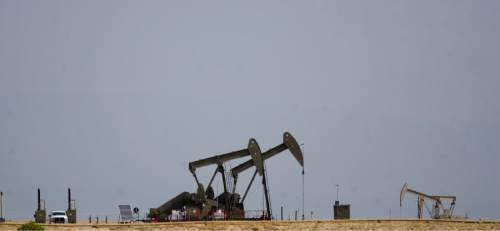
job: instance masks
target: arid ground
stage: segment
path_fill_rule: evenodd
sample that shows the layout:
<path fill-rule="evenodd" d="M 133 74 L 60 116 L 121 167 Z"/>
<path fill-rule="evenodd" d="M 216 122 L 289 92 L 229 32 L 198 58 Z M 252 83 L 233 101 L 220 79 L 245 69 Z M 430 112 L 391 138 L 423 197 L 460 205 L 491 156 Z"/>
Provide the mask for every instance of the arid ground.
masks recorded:
<path fill-rule="evenodd" d="M 500 230 L 500 221 L 450 221 L 428 220 L 347 220 L 343 221 L 266 221 L 234 221 L 194 222 L 185 222 L 145 224 L 90 224 L 44 225 L 45 230 L 70 230 L 74 231 L 85 230 L 253 230 L 351 230 Z M 0 224 L 0 230 L 15 230 L 22 224 L 18 222 L 9 222 L 4 224 Z"/>

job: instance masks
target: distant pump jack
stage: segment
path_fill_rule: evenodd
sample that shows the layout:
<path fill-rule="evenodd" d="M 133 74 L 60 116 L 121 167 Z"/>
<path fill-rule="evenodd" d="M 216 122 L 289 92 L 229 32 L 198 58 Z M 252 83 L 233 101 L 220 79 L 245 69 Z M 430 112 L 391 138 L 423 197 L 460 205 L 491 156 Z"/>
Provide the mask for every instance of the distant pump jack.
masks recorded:
<path fill-rule="evenodd" d="M 432 219 L 450 219 L 453 217 L 453 213 L 456 200 L 455 196 L 429 195 L 409 188 L 407 183 L 405 183 L 402 188 L 400 194 L 400 208 L 403 204 L 402 202 L 404 198 L 405 194 L 409 193 L 417 196 L 417 215 L 418 219 L 423 219 L 423 209 L 425 205 L 429 214 Z M 425 203 L 426 199 L 434 203 L 432 210 L 428 209 Z M 445 200 L 450 201 L 450 208 L 445 208 L 443 201 Z"/>

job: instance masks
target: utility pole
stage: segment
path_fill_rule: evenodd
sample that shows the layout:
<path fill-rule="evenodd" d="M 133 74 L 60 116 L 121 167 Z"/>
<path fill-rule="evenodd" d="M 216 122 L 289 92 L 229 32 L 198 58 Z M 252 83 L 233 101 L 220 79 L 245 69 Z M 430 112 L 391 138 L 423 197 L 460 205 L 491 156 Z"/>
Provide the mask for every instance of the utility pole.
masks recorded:
<path fill-rule="evenodd" d="M 336 199 L 332 207 L 332 220 L 336 219 L 335 218 L 335 205 L 339 204 L 339 186 L 340 188 L 339 184 L 335 184 L 336 190 Z"/>
<path fill-rule="evenodd" d="M 305 168 L 303 165 L 302 174 L 302 220 L 305 220 L 305 175 L 304 177 L 305 173 Z M 305 144 L 303 143 L 299 144 L 302 146 Z"/>
<path fill-rule="evenodd" d="M 305 173 L 304 168 L 303 166 L 302 175 L 302 220 L 305 220 L 305 191 L 304 180 L 305 182 L 304 177 L 305 179 L 304 175 Z"/>

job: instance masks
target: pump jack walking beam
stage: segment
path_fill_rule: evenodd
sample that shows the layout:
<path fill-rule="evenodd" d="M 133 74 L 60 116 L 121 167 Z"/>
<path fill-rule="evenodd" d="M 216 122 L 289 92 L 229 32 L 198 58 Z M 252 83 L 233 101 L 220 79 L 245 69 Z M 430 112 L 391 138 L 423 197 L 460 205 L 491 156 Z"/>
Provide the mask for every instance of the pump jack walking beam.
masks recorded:
<path fill-rule="evenodd" d="M 221 172 L 223 182 L 227 181 L 226 180 L 224 175 L 224 171 L 223 164 L 224 163 L 231 160 L 244 157 L 251 155 L 250 152 L 255 149 L 259 149 L 260 150 L 259 146 L 257 142 L 254 138 L 251 138 L 247 146 L 247 149 L 244 149 L 224 154 L 213 156 L 208 158 L 202 159 L 195 161 L 189 163 L 189 169 L 193 175 L 197 184 L 200 190 L 201 185 L 197 177 L 196 173 L 196 169 L 202 167 L 215 164 L 218 165 L 212 176 L 207 188 L 211 186 L 217 172 Z M 227 186 L 224 182 L 224 189 L 227 193 Z"/>
<path fill-rule="evenodd" d="M 293 136 L 289 132 L 285 132 L 283 136 L 283 143 L 276 146 L 261 154 L 261 160 L 257 160 L 259 155 L 256 154 L 252 155 L 252 160 L 247 161 L 231 169 L 231 173 L 234 179 L 234 187 L 236 186 L 238 175 L 242 172 L 256 165 L 257 172 L 258 170 L 259 175 L 263 175 L 264 169 L 263 162 L 268 159 L 288 149 L 303 168 L 304 164 L 304 160 L 302 152 L 299 145 Z"/>
<path fill-rule="evenodd" d="M 249 155 L 248 150 L 249 149 L 244 149 L 240 150 L 224 154 L 213 156 L 208 158 L 202 159 L 195 161 L 189 163 L 189 169 L 195 179 L 196 182 L 199 187 L 200 184 L 196 174 L 196 170 L 197 168 L 215 164 L 219 166 L 220 165 L 221 165 L 225 162 L 230 160 L 239 158 L 244 157 Z M 209 184 L 210 185 L 219 169 L 220 168 L 217 168 L 213 175 Z"/>

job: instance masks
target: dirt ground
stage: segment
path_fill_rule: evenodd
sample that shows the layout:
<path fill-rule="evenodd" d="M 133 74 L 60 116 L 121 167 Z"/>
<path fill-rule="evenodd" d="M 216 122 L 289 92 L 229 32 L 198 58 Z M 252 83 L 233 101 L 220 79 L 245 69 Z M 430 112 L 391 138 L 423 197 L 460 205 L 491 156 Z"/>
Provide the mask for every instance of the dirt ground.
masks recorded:
<path fill-rule="evenodd" d="M 250 230 L 254 231 L 259 230 L 500 230 L 500 221 L 457 221 L 423 220 L 350 220 L 340 221 L 335 221 L 230 221 L 190 222 L 159 223 L 151 224 L 72 224 L 58 225 L 50 224 L 44 225 L 45 230 L 69 230 L 73 231 L 94 230 L 194 230 Z M 4 224 L 0 224 L 0 230 L 15 230 L 23 223 L 17 222 L 9 222 Z"/>

